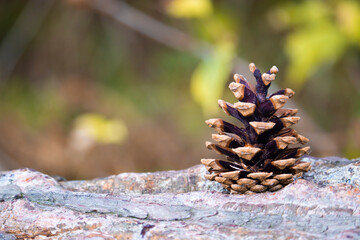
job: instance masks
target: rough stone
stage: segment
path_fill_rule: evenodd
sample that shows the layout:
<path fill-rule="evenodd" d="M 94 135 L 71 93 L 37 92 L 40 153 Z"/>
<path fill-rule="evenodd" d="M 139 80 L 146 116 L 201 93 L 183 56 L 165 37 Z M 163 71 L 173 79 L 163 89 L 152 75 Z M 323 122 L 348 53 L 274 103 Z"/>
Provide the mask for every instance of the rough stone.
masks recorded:
<path fill-rule="evenodd" d="M 316 158 L 311 157 L 307 157 L 303 159 L 310 162 L 311 162 L 313 167 L 312 171 L 306 173 L 305 178 L 313 181 L 318 184 L 323 185 L 329 185 L 339 183 L 343 183 L 352 185 L 360 188 L 360 159 L 349 160 L 344 158 L 330 157 L 324 158 L 320 161 Z"/>
<path fill-rule="evenodd" d="M 209 181 L 204 178 L 205 169 L 199 165 L 185 170 L 148 173 L 125 173 L 105 178 L 85 181 L 57 181 L 52 177 L 30 169 L 22 169 L 0 173 L 0 235 L 0 239 L 179 239 L 341 239 L 345 238 L 356 239 L 360 238 L 360 161 L 332 157 L 321 159 L 306 156 L 303 160 L 311 162 L 313 170 L 305 174 L 303 179 L 298 179 L 279 191 L 250 195 L 233 195 L 224 190 L 219 183 Z"/>

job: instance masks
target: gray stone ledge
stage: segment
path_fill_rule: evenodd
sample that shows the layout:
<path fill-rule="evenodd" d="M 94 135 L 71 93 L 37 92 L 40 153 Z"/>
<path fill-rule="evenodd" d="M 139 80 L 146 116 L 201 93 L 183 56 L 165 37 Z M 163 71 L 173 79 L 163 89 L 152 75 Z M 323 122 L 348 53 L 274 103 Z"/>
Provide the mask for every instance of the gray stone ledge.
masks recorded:
<path fill-rule="evenodd" d="M 57 181 L 52 177 L 30 169 L 22 169 L 0 173 L 0 235 L 0 239 L 30 238 L 39 239 L 82 239 L 86 238 L 109 239 L 286 239 L 325 239 L 360 238 L 360 167 L 359 161 L 332 157 L 321 159 L 306 156 L 303 160 L 312 162 L 313 170 L 278 192 L 252 195 L 231 195 L 224 191 L 219 184 L 205 180 L 203 176 L 205 169 L 199 165 L 184 170 L 149 173 L 125 173 L 105 178 L 85 181 Z"/>

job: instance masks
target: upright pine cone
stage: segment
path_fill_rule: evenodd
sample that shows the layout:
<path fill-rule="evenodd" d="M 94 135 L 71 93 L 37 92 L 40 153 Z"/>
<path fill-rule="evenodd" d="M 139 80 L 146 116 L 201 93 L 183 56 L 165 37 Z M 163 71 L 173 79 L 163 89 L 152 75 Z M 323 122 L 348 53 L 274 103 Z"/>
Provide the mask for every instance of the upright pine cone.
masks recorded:
<path fill-rule="evenodd" d="M 232 104 L 219 99 L 218 103 L 225 113 L 237 119 L 242 123 L 244 127 L 239 127 L 220 119 L 210 119 L 205 121 L 207 125 L 215 129 L 218 134 L 213 134 L 212 138 L 217 143 L 206 142 L 206 146 L 219 154 L 225 155 L 227 160 L 213 159 L 201 159 L 209 173 L 204 176 L 209 180 L 216 181 L 232 193 L 248 193 L 270 191 L 277 191 L 293 181 L 294 177 L 299 177 L 311 168 L 310 163 L 302 162 L 300 157 L 309 152 L 310 147 L 288 147 L 294 144 L 305 144 L 310 140 L 288 127 L 299 121 L 300 117 L 296 117 L 297 109 L 288 109 L 282 108 L 288 99 L 294 95 L 294 91 L 288 88 L 276 92 L 268 97 L 268 89 L 279 70 L 275 65 L 266 73 L 262 74 L 253 62 L 248 66 L 256 79 L 256 89 L 241 75 L 235 73 L 233 82 L 228 86 L 239 102 Z"/>

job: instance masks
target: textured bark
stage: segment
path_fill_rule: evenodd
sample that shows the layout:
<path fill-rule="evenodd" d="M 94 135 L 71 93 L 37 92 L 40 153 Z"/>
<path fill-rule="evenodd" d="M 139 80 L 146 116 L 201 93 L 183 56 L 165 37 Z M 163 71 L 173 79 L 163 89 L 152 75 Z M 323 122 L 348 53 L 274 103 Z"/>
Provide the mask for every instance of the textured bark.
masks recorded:
<path fill-rule="evenodd" d="M 85 181 L 58 181 L 49 176 L 30 169 L 22 169 L 0 173 L 0 239 L 32 238 L 39 239 L 67 239 L 71 238 L 82 239 L 86 238 L 105 239 L 275 239 L 327 239 L 360 238 L 360 162 L 337 158 L 318 159 L 312 158 L 303 158 L 312 163 L 313 170 L 306 174 L 303 179 L 298 179 L 281 190 L 273 193 L 269 192 L 251 195 L 229 195 L 218 183 L 208 181 L 203 178 L 205 170 L 203 166 L 196 166 L 185 170 L 150 173 L 126 173 L 101 179 Z"/>

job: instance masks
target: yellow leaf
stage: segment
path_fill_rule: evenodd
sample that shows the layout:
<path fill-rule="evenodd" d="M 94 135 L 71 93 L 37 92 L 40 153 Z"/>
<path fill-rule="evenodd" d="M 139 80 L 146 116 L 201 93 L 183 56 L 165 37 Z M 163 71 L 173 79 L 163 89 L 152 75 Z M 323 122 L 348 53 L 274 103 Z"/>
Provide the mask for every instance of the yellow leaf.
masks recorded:
<path fill-rule="evenodd" d="M 74 132 L 79 134 L 83 137 L 82 139 L 86 138 L 91 140 L 95 142 L 107 144 L 110 143 L 120 143 L 124 141 L 127 135 L 127 128 L 125 124 L 121 120 L 117 119 L 108 119 L 103 116 L 99 114 L 90 113 L 88 114 L 84 114 L 79 116 L 75 119 L 75 123 Z"/>
<path fill-rule="evenodd" d="M 167 5 L 166 9 L 168 13 L 174 17 L 181 18 L 201 18 L 209 16 L 213 11 L 211 0 L 173 0 Z"/>
<path fill-rule="evenodd" d="M 356 42 L 359 46 L 360 44 L 360 3 L 357 1 L 339 1 L 336 13 L 339 27 L 344 33 L 344 34 L 348 36 L 351 41 Z"/>

